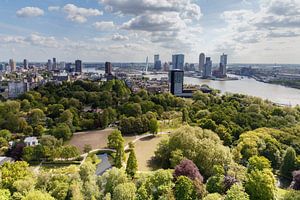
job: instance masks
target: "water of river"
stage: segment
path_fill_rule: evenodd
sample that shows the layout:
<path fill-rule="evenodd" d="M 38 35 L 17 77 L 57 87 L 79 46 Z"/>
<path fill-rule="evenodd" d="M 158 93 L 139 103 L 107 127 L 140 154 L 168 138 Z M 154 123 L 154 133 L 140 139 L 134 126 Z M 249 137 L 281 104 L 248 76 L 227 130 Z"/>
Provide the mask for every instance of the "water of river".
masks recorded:
<path fill-rule="evenodd" d="M 300 105 L 300 90 L 298 89 L 290 88 L 278 85 L 269 84 L 257 81 L 251 78 L 244 78 L 239 80 L 229 81 L 224 81 L 206 80 L 197 78 L 189 77 L 185 77 L 184 82 L 186 84 L 201 85 L 205 84 L 212 88 L 220 90 L 223 93 L 229 92 L 230 93 L 238 93 L 253 96 L 259 97 L 263 99 L 267 99 L 273 102 L 280 104 L 289 105 L 293 106 Z M 159 79 L 162 77 L 167 77 L 167 74 L 160 74 L 158 75 L 146 75 L 146 77 Z M 103 73 L 103 71 L 96 71 L 100 73 Z M 92 71 L 90 68 L 88 71 Z"/>

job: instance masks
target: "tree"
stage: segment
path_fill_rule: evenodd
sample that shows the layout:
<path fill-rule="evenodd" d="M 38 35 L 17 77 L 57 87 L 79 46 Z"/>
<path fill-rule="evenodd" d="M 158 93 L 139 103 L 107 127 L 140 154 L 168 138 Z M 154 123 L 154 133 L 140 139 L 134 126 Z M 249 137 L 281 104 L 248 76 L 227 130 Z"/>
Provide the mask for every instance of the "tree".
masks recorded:
<path fill-rule="evenodd" d="M 13 183 L 26 177 L 30 175 L 30 173 L 28 167 L 29 166 L 26 162 L 20 161 L 18 161 L 14 163 L 5 163 L 0 167 L 0 171 L 2 175 L 2 188 L 7 189 L 11 190 L 9 191 L 14 191 L 15 187 L 14 189 Z"/>
<path fill-rule="evenodd" d="M 247 193 L 250 195 L 250 199 L 253 200 L 274 200 L 275 198 L 276 187 L 275 184 L 275 179 L 273 174 L 271 170 L 267 169 L 265 169 L 261 171 L 257 170 L 251 171 L 247 176 L 247 180 L 245 184 L 245 188 Z"/>
<path fill-rule="evenodd" d="M 174 168 L 182 162 L 185 158 L 184 158 L 182 150 L 178 149 L 176 150 L 171 152 L 170 161 L 171 167 Z"/>
<path fill-rule="evenodd" d="M 66 124 L 70 127 L 72 127 L 73 123 L 73 117 L 74 117 L 73 113 L 69 110 L 66 110 L 62 113 L 61 114 L 58 120 L 59 123 L 64 123 Z"/>
<path fill-rule="evenodd" d="M 58 139 L 63 139 L 65 141 L 71 138 L 72 134 L 72 133 L 69 126 L 68 125 L 64 123 L 62 123 L 58 124 L 52 131 L 52 134 Z"/>
<path fill-rule="evenodd" d="M 230 164 L 232 160 L 232 156 L 229 148 L 224 146 L 218 136 L 214 133 L 209 130 L 204 130 L 198 127 L 183 126 L 175 131 L 170 135 L 169 141 L 162 141 L 159 146 L 155 154 L 159 161 L 164 162 L 167 164 L 170 164 L 171 152 L 178 149 L 182 151 L 184 157 L 193 161 L 199 169 L 200 173 L 205 177 L 209 177 L 213 175 L 213 166 L 218 165 L 222 165 L 222 166 Z M 166 168 L 171 166 L 167 165 Z"/>
<path fill-rule="evenodd" d="M 9 141 L 11 139 L 12 135 L 10 131 L 5 129 L 4 129 L 0 131 L 0 137 L 4 138 L 5 139 L 7 140 L 5 141 Z"/>
<path fill-rule="evenodd" d="M 221 195 L 217 193 L 213 193 L 211 194 L 207 194 L 209 195 L 205 196 L 203 200 L 222 200 L 223 199 Z"/>
<path fill-rule="evenodd" d="M 126 169 L 126 173 L 131 177 L 134 177 L 138 169 L 138 166 L 136 157 L 134 149 L 132 149 L 134 148 L 130 149 L 130 152 L 129 157 L 127 161 Z"/>
<path fill-rule="evenodd" d="M 114 130 L 108 137 L 108 148 L 115 149 L 117 149 L 121 143 L 124 143 L 124 140 L 120 131 L 118 130 Z"/>
<path fill-rule="evenodd" d="M 175 167 L 174 173 L 174 177 L 176 178 L 181 176 L 185 176 L 191 179 L 192 180 L 196 180 L 196 179 L 200 181 L 201 182 L 203 182 L 203 178 L 199 171 L 198 167 L 195 165 L 193 161 L 186 159 L 185 159 L 181 161 L 180 164 Z"/>
<path fill-rule="evenodd" d="M 184 123 L 188 123 L 190 120 L 189 113 L 187 109 L 188 108 L 183 108 L 182 111 L 182 122 Z"/>
<path fill-rule="evenodd" d="M 89 144 L 85 144 L 84 147 L 84 151 L 83 149 L 84 153 L 88 153 L 92 150 L 92 146 Z"/>
<path fill-rule="evenodd" d="M 151 120 L 150 118 L 149 125 L 150 133 L 155 134 L 157 134 L 158 130 L 158 123 L 157 119 L 153 118 Z"/>
<path fill-rule="evenodd" d="M 33 190 L 31 191 L 23 198 L 21 199 L 24 200 L 34 200 L 32 199 L 41 200 L 55 200 L 55 198 L 53 198 L 50 194 L 37 190 Z"/>
<path fill-rule="evenodd" d="M 112 200 L 135 200 L 136 194 L 135 196 L 136 191 L 136 187 L 134 183 L 125 183 L 117 185 L 115 189 L 114 188 L 113 196 Z"/>
<path fill-rule="evenodd" d="M 300 191 L 290 190 L 289 192 L 288 190 L 282 199 L 283 200 L 300 200 Z"/>
<path fill-rule="evenodd" d="M 296 154 L 295 150 L 291 147 L 290 147 L 288 148 L 287 149 L 285 155 L 284 155 L 282 164 L 280 170 L 281 176 L 283 176 L 290 179 L 292 178 L 292 172 L 296 170 L 296 163 L 297 161 Z"/>
<path fill-rule="evenodd" d="M 119 169 L 114 167 L 103 174 L 99 179 L 99 185 L 102 193 L 105 194 L 110 193 L 112 194 L 117 185 L 128 182 L 128 179 L 126 174 L 124 170 L 123 169 Z"/>
<path fill-rule="evenodd" d="M 115 159 L 115 165 L 117 168 L 121 168 L 122 166 L 122 162 L 125 156 L 124 147 L 124 138 L 122 136 L 120 131 L 118 130 L 114 130 L 108 137 L 108 147 L 116 150 Z"/>
<path fill-rule="evenodd" d="M 34 126 L 34 127 L 38 125 L 45 120 L 45 116 L 44 112 L 40 109 L 36 109 L 38 108 L 31 110 L 29 114 L 29 121 L 32 126 Z"/>
<path fill-rule="evenodd" d="M 206 184 L 206 188 L 209 193 L 216 193 L 223 194 L 225 192 L 224 179 L 225 178 L 224 175 L 220 174 L 218 174 L 213 176 L 212 176 L 208 179 Z"/>
<path fill-rule="evenodd" d="M 175 186 L 174 193 L 176 200 L 192 200 L 197 199 L 197 197 L 193 182 L 187 177 L 183 176 L 179 176 L 176 181 Z"/>
<path fill-rule="evenodd" d="M 271 169 L 271 164 L 269 160 L 262 156 L 254 156 L 249 159 L 247 169 L 248 167 L 248 172 L 255 170 L 259 170 L 262 171 L 264 169 Z"/>
<path fill-rule="evenodd" d="M 80 155 L 79 150 L 77 149 L 78 148 L 72 145 L 67 145 L 62 147 L 61 148 L 60 153 L 60 157 L 64 159 L 76 158 L 77 157 Z"/>
<path fill-rule="evenodd" d="M 224 200 L 249 200 L 249 195 L 247 194 L 242 186 L 238 184 L 233 185 L 229 190 L 228 190 Z"/>
<path fill-rule="evenodd" d="M 9 190 L 5 189 L 0 189 L 0 200 L 10 200 L 11 195 Z"/>

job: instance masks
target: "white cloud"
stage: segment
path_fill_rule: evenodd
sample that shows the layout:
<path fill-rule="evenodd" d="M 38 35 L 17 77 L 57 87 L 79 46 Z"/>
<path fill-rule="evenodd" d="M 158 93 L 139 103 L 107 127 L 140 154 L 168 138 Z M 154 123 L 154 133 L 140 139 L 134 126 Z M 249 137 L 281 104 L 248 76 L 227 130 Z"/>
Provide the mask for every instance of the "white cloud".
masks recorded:
<path fill-rule="evenodd" d="M 227 45 L 227 50 L 234 55 L 244 55 L 243 53 L 251 51 L 252 55 L 260 59 L 262 58 L 257 54 L 262 54 L 263 49 L 268 49 L 269 53 L 273 52 L 275 57 L 281 51 L 277 51 L 278 47 L 275 45 L 269 45 L 273 42 L 281 42 L 280 49 L 291 45 L 287 43 L 289 38 L 293 38 L 294 42 L 292 44 L 300 43 L 300 1 L 290 0 L 260 0 L 260 5 L 258 10 L 235 10 L 222 13 L 221 17 L 227 24 L 227 26 L 219 32 L 223 34 L 215 41 L 215 51 L 220 53 L 225 51 Z M 294 49 L 300 50 L 295 44 Z"/>
<path fill-rule="evenodd" d="M 88 17 L 97 16 L 103 15 L 103 12 L 97 9 L 87 8 L 83 8 L 75 6 L 77 5 L 72 4 L 68 4 L 63 7 L 64 12 L 67 13 L 67 19 L 71 21 L 79 23 L 83 23 L 86 22 Z"/>
<path fill-rule="evenodd" d="M 48 9 L 48 11 L 52 11 L 50 12 L 55 11 L 59 11 L 60 9 L 60 7 L 58 6 L 49 6 Z"/>
<path fill-rule="evenodd" d="M 113 21 L 99 21 L 97 22 L 96 22 L 92 25 L 97 29 L 103 31 L 110 31 L 116 28 L 116 27 Z"/>
<path fill-rule="evenodd" d="M 16 12 L 17 16 L 20 17 L 36 17 L 44 15 L 44 11 L 41 9 L 37 7 L 26 7 L 22 8 Z"/>
<path fill-rule="evenodd" d="M 129 40 L 129 37 L 125 36 L 126 35 L 121 35 L 117 33 L 118 34 L 114 34 L 112 37 L 112 40 L 115 41 L 124 41 Z"/>

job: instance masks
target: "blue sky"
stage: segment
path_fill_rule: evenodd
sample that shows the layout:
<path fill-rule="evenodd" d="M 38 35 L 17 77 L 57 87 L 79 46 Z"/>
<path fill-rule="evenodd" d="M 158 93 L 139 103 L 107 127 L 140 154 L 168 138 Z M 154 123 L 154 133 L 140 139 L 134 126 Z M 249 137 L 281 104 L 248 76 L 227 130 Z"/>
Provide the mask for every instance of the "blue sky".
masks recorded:
<path fill-rule="evenodd" d="M 300 0 L 294 0 L 145 0 L 11 0 L 1 0 L 0 7 L 0 60 L 5 61 L 11 58 L 18 60 L 25 58 L 36 61 L 45 61 L 49 58 L 55 57 L 59 60 L 72 61 L 79 58 L 85 61 L 109 61 L 137 62 L 144 61 L 147 55 L 151 57 L 155 54 L 160 54 L 162 61 L 169 61 L 173 53 L 185 53 L 187 62 L 197 62 L 199 53 L 203 52 L 212 57 L 215 63 L 219 62 L 219 56 L 222 52 L 229 54 L 229 62 L 234 63 L 300 63 Z"/>

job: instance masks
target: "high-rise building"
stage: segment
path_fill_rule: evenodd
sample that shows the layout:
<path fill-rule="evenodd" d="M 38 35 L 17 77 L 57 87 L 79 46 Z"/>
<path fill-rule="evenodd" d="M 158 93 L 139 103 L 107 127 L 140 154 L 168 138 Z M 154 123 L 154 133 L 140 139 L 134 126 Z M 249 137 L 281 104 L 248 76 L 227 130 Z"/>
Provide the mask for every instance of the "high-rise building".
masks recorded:
<path fill-rule="evenodd" d="M 184 70 L 184 55 L 182 54 L 175 54 L 177 55 L 173 55 L 172 58 L 172 63 L 173 69 L 177 69 Z"/>
<path fill-rule="evenodd" d="M 52 69 L 55 70 L 57 69 L 57 65 L 56 58 L 53 58 L 53 62 Z"/>
<path fill-rule="evenodd" d="M 226 76 L 227 70 L 226 72 L 227 62 L 227 54 L 226 56 L 223 52 L 223 55 L 220 56 L 220 70 L 219 68 L 220 73 L 223 77 Z"/>
<path fill-rule="evenodd" d="M 75 63 L 75 72 L 78 73 L 82 73 L 82 61 L 80 60 L 76 60 Z"/>
<path fill-rule="evenodd" d="M 203 53 L 202 52 L 199 56 L 199 67 L 197 71 L 200 72 L 204 73 L 202 72 L 204 72 L 205 60 L 205 54 Z"/>
<path fill-rule="evenodd" d="M 212 76 L 212 62 L 210 57 L 206 57 L 206 62 L 204 68 L 203 76 L 204 78 L 208 78 Z"/>
<path fill-rule="evenodd" d="M 183 92 L 184 73 L 184 70 L 174 69 L 169 72 L 170 86 L 170 91 L 173 95 L 178 96 L 176 95 L 180 96 Z"/>
<path fill-rule="evenodd" d="M 16 71 L 16 62 L 12 59 L 9 60 L 10 71 L 12 72 Z"/>
<path fill-rule="evenodd" d="M 154 55 L 154 69 L 158 71 L 160 71 L 162 69 L 162 65 L 161 61 L 159 57 L 159 55 Z"/>
<path fill-rule="evenodd" d="M 47 70 L 50 71 L 52 70 L 52 63 L 51 59 L 48 59 L 47 64 Z"/>
<path fill-rule="evenodd" d="M 166 72 L 169 71 L 169 63 L 165 62 L 163 66 L 163 70 Z"/>
<path fill-rule="evenodd" d="M 27 59 L 24 59 L 23 61 L 23 65 L 24 69 L 28 69 L 29 65 L 28 67 L 28 63 Z"/>
<path fill-rule="evenodd" d="M 105 65 L 105 74 L 108 75 L 112 75 L 112 64 L 110 62 L 106 62 Z"/>

